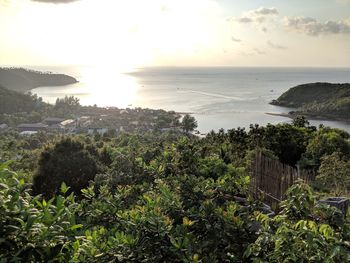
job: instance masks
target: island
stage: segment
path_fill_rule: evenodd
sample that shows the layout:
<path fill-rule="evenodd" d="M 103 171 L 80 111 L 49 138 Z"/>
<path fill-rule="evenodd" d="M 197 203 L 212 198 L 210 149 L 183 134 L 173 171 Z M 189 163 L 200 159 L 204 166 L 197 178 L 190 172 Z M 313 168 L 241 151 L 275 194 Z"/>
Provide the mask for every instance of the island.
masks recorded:
<path fill-rule="evenodd" d="M 8 89 L 24 93 L 38 87 L 49 86 L 62 86 L 72 84 L 79 82 L 75 78 L 64 74 L 58 74 L 50 72 L 46 72 L 36 71 L 28 69 L 22 68 L 0 68 L 0 86 L 4 87 Z"/>
<path fill-rule="evenodd" d="M 350 83 L 337 84 L 331 83 L 324 83 L 318 82 L 316 83 L 312 83 L 299 85 L 290 89 L 284 93 L 277 99 L 272 101 L 270 104 L 280 106 L 287 107 L 296 109 L 288 113 L 289 117 L 293 117 L 297 115 L 304 115 L 310 118 L 317 119 L 325 119 L 346 121 L 350 121 Z"/>

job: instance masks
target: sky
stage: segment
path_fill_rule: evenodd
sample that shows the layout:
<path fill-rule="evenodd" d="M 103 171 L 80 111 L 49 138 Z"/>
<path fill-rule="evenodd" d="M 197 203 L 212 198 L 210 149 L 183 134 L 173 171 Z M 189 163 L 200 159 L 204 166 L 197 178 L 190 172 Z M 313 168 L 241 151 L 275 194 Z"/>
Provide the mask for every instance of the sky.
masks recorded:
<path fill-rule="evenodd" d="M 0 0 L 0 65 L 111 65 L 122 68 L 129 68 L 147 66 L 234 66 L 333 67 L 350 67 L 350 0 L 161 0 L 4 0 Z"/>

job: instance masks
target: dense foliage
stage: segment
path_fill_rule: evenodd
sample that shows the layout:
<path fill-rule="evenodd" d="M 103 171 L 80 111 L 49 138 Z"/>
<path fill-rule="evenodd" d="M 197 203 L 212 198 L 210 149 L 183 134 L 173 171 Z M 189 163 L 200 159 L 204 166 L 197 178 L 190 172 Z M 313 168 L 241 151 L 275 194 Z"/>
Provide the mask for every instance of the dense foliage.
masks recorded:
<path fill-rule="evenodd" d="M 329 118 L 341 118 L 350 119 L 350 84 L 348 83 L 341 84 L 321 83 L 310 83 L 293 87 L 283 94 L 276 100 L 272 101 L 272 104 L 282 106 L 296 108 L 299 114 L 305 114 L 311 116 L 315 116 Z"/>
<path fill-rule="evenodd" d="M 46 196 L 51 196 L 56 193 L 63 182 L 67 183 L 74 192 L 79 193 L 81 189 L 87 187 L 90 180 L 93 180 L 99 170 L 98 165 L 98 153 L 96 148 L 90 145 L 86 146 L 80 142 L 67 138 L 60 141 L 53 146 L 49 146 L 44 149 L 41 154 L 38 163 L 38 170 L 34 176 L 33 181 L 33 191 L 37 194 L 43 194 Z"/>
<path fill-rule="evenodd" d="M 30 194 L 30 188 L 18 175 L 10 171 L 3 165 L 0 169 L 0 211 L 1 237 L 0 256 L 3 262 L 132 262 L 318 262 L 348 262 L 350 253 L 350 238 L 349 223 L 337 209 L 315 205 L 315 200 L 309 188 L 302 185 L 297 185 L 291 189 L 279 215 L 271 219 L 259 211 L 259 203 L 248 202 L 243 205 L 230 198 L 232 191 L 241 192 L 245 185 L 237 174 L 233 177 L 222 176 L 215 180 L 209 178 L 181 176 L 158 179 L 153 182 L 119 186 L 111 192 L 108 184 L 98 186 L 94 183 L 88 188 L 82 191 L 84 197 L 77 200 L 73 194 L 67 195 L 67 186 L 63 183 L 59 194 L 48 200 Z"/>
<path fill-rule="evenodd" d="M 41 102 L 42 103 L 41 99 L 33 95 L 23 94 L 8 90 L 0 86 L 0 114 L 10 114 L 20 112 L 30 112 L 40 107 Z"/>
<path fill-rule="evenodd" d="M 5 262 L 201 262 L 323 262 L 348 262 L 350 251 L 349 220 L 339 210 L 317 204 L 311 188 L 301 183 L 292 187 L 287 194 L 287 199 L 276 208 L 276 216 L 265 214 L 266 210 L 259 200 L 253 200 L 249 194 L 249 163 L 251 155 L 258 146 L 266 155 L 290 164 L 310 167 L 318 172 L 314 188 L 327 194 L 348 194 L 349 134 L 336 129 L 309 126 L 305 119 L 299 118 L 290 124 L 268 125 L 264 127 L 253 125 L 247 131 L 241 128 L 209 133 L 205 138 L 198 138 L 186 132 L 171 131 L 165 132 L 160 131 L 98 135 L 65 135 L 42 133 L 28 137 L 20 136 L 14 132 L 0 134 L 0 232 L 0 258 Z M 342 169 L 345 173 L 336 173 L 340 181 L 334 180 L 334 169 Z"/>
<path fill-rule="evenodd" d="M 254 244 L 250 245 L 246 252 L 245 257 L 251 257 L 253 262 L 350 262 L 350 256 L 349 250 L 350 226 L 346 221 L 340 211 L 335 208 L 322 205 L 316 205 L 314 197 L 310 189 L 307 185 L 300 184 L 291 187 L 287 193 L 287 199 L 281 205 L 282 210 L 278 215 L 271 219 L 264 215 L 259 214 L 257 218 L 261 224 L 262 228 Z"/>

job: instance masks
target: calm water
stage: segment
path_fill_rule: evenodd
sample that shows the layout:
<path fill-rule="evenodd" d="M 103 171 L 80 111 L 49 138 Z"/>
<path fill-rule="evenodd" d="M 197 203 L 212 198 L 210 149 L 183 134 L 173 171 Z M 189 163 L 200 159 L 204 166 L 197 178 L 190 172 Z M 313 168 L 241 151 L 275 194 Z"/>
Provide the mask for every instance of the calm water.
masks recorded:
<path fill-rule="evenodd" d="M 205 132 L 222 128 L 227 129 L 237 127 L 248 127 L 252 123 L 258 123 L 262 125 L 269 123 L 289 122 L 289 118 L 267 115 L 267 112 L 276 113 L 287 112 L 291 109 L 274 106 L 268 104 L 271 100 L 276 98 L 291 87 L 304 83 L 315 82 L 330 82 L 337 83 L 350 82 L 350 69 L 300 68 L 146 68 L 127 73 L 121 73 L 116 70 L 99 68 L 75 67 L 47 68 L 45 70 L 64 73 L 74 76 L 81 82 L 77 84 L 61 87 L 43 87 L 32 90 L 47 101 L 53 103 L 57 97 L 63 97 L 67 95 L 73 95 L 80 98 L 81 103 L 85 105 L 128 107 L 145 107 L 159 109 L 174 110 L 180 112 L 192 112 L 198 121 L 200 131 Z M 350 125 L 342 122 L 318 121 L 313 121 L 312 124 L 317 125 L 321 123 L 350 131 Z M 44 68 L 35 68 L 41 70 Z"/>

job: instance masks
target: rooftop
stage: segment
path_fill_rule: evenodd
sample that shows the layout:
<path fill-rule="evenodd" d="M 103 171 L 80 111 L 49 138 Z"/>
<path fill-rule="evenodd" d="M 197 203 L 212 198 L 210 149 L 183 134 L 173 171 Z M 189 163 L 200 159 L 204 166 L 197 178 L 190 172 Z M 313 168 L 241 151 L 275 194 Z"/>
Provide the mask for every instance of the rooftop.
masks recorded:
<path fill-rule="evenodd" d="M 48 127 L 48 125 L 41 123 L 31 123 L 27 124 L 21 124 L 16 127 L 20 128 L 44 128 Z"/>

